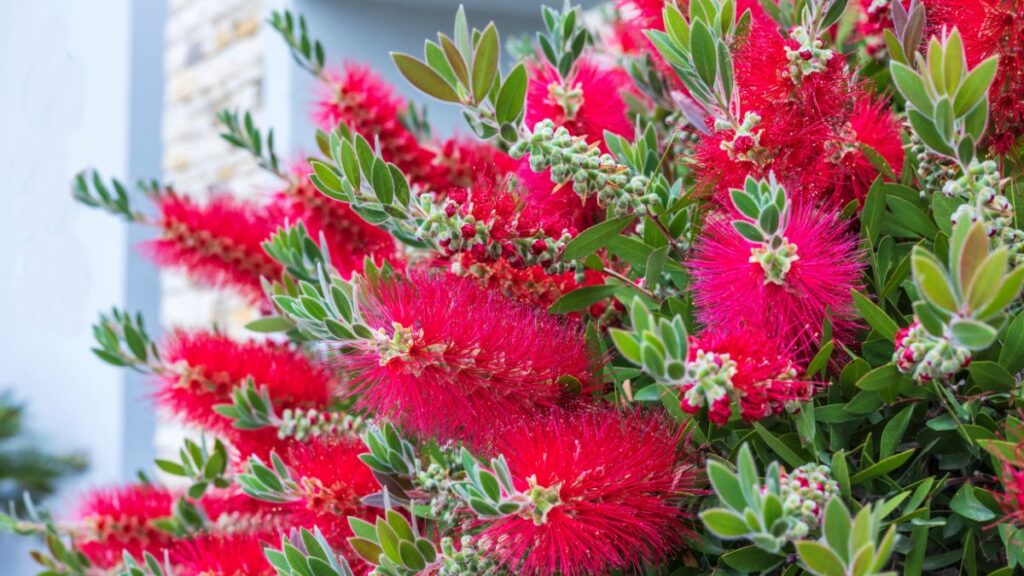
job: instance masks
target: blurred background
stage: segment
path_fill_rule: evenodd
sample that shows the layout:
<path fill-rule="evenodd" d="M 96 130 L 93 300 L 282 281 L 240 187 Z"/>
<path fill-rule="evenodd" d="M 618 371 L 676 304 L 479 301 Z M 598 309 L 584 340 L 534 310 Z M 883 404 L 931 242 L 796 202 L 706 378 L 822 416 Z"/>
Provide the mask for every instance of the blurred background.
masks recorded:
<path fill-rule="evenodd" d="M 307 16 L 313 36 L 323 40 L 329 60 L 337 66 L 348 59 L 369 64 L 411 100 L 422 101 L 400 78 L 387 56 L 389 49 L 421 54 L 423 40 L 451 27 L 458 0 L 0 0 L 0 173 L 5 186 L 0 192 L 0 395 L 9 394 L 0 404 L 0 499 L 24 487 L 10 477 L 34 447 L 56 456 L 42 474 L 66 473 L 45 505 L 60 516 L 83 489 L 131 480 L 140 469 L 151 474 L 153 456 L 177 450 L 181 428 L 153 412 L 144 379 L 104 364 L 92 355 L 91 323 L 113 306 L 142 312 L 152 326 L 209 326 L 212 321 L 229 330 L 244 324 L 252 312 L 229 296 L 195 287 L 184 277 L 156 270 L 133 249 L 148 232 L 71 201 L 70 182 L 76 171 L 90 167 L 127 182 L 156 178 L 198 198 L 223 189 L 242 196 L 266 194 L 275 184 L 246 155 L 220 140 L 215 114 L 222 109 L 252 110 L 259 125 L 274 128 L 278 150 L 294 161 L 313 148 L 313 128 L 308 116 L 314 81 L 291 61 L 286 45 L 264 24 L 272 9 L 287 8 Z M 539 28 L 541 0 L 464 0 L 471 24 L 482 28 L 490 19 L 498 22 L 504 39 Z M 0 534 L 0 573 L 11 576 L 33 573 L 25 542 Z M 455 108 L 434 105 L 428 116 L 437 134 L 446 135 L 460 128 Z"/>

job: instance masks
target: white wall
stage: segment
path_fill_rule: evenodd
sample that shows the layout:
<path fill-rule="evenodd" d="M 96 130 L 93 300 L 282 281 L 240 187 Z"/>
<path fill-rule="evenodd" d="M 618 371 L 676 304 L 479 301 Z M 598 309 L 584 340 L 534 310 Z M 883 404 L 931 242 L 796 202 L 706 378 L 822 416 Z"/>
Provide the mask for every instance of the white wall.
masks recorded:
<path fill-rule="evenodd" d="M 72 495 L 87 487 L 118 482 L 149 458 L 152 434 L 144 388 L 127 386 L 123 372 L 99 362 L 89 350 L 92 342 L 90 326 L 99 312 L 115 305 L 148 308 L 156 302 L 151 270 L 140 269 L 127 248 L 139 235 L 109 216 L 72 203 L 69 185 L 74 172 L 88 165 L 130 181 L 141 175 L 158 176 L 147 163 L 155 152 L 147 134 L 155 127 L 139 117 L 151 112 L 140 98 L 160 91 L 159 65 L 155 81 L 134 93 L 130 88 L 131 69 L 147 63 L 145 46 L 161 39 L 146 27 L 162 20 L 162 1 L 147 1 L 149 12 L 132 13 L 132 0 L 50 0 L 43 2 L 0 0 L 0 125 L 0 325 L 0 389 L 10 389 L 30 406 L 27 422 L 48 449 L 86 451 L 91 461 L 88 472 L 74 479 L 52 507 L 60 511 Z M 29 563 L 16 543 L 0 539 L 0 573 L 29 575 Z M 149 38 L 132 35 L 132 30 L 146 32 Z"/>

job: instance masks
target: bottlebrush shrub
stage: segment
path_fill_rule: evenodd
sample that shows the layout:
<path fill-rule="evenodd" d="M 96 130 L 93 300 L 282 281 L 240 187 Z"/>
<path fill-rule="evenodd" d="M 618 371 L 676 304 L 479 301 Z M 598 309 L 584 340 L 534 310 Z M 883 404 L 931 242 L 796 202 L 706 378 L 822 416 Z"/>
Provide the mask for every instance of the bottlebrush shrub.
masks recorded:
<path fill-rule="evenodd" d="M 1010 1 L 630 0 L 588 13 L 572 5 L 541 9 L 542 29 L 504 52 L 496 23 L 474 30 L 460 8 L 451 29 L 425 41 L 423 55 L 392 54 L 399 73 L 424 95 L 461 111 L 470 136 L 434 140 L 422 108 L 404 100 L 373 71 L 352 62 L 332 68 L 304 18 L 280 11 L 269 18 L 297 63 L 320 81 L 312 112 L 320 129 L 301 170 L 281 167 L 272 133 L 242 110 L 220 113 L 224 139 L 282 181 L 271 201 L 199 203 L 156 182 L 139 186 L 155 202 L 155 216 L 137 208 L 127 187 L 83 174 L 73 192 L 79 202 L 161 230 L 159 264 L 183 266 L 220 287 L 244 291 L 261 314 L 245 340 L 193 328 L 153 340 L 140 316 L 116 310 L 95 325 L 96 355 L 106 362 L 153 374 L 157 400 L 204 432 L 155 466 L 177 482 L 173 491 L 155 481 L 87 495 L 79 515 L 56 520 L 29 502 L 24 517 L 3 517 L 0 526 L 44 538 L 46 551 L 33 554 L 46 574 L 374 576 L 710 574 L 836 575 L 1015 574 L 1024 568 L 1024 425 L 1017 415 L 1024 396 L 1024 236 L 1019 109 L 1019 3 Z"/>

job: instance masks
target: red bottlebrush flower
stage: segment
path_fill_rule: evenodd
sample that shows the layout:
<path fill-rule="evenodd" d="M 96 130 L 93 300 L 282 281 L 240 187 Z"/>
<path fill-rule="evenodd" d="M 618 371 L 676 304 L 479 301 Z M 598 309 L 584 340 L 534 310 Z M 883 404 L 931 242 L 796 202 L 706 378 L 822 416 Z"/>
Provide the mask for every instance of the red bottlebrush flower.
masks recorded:
<path fill-rule="evenodd" d="M 329 198 L 316 189 L 307 176 L 311 171 L 308 166 L 304 165 L 296 168 L 297 182 L 276 195 L 275 205 L 283 214 L 279 221 L 302 221 L 306 226 L 311 237 L 319 243 L 321 231 L 326 239 L 333 264 L 342 276 L 347 278 L 353 272 L 362 270 L 364 260 L 367 256 L 377 262 L 385 260 L 396 262 L 398 254 L 394 239 L 385 231 L 365 221 L 351 209 L 350 205 Z"/>
<path fill-rule="evenodd" d="M 419 144 L 415 135 L 407 129 L 401 120 L 401 115 L 406 109 L 406 104 L 385 81 L 367 67 L 349 63 L 342 72 L 329 73 L 321 94 L 314 106 L 313 119 L 318 127 L 326 131 L 333 130 L 340 123 L 345 123 L 354 131 L 362 135 L 373 145 L 375 140 L 379 140 L 382 157 L 387 161 L 394 163 L 412 182 L 432 188 L 443 188 L 447 180 L 445 171 L 433 163 L 434 153 Z"/>
<path fill-rule="evenodd" d="M 731 131 L 716 131 L 702 137 L 696 152 L 699 178 L 703 186 L 714 188 L 722 202 L 728 206 L 728 189 L 741 187 L 746 176 L 764 177 L 773 171 L 798 200 L 816 201 L 831 196 L 837 178 L 837 168 L 830 160 L 836 146 L 844 140 L 858 89 L 841 56 L 836 54 L 827 63 L 824 70 L 804 76 L 795 82 L 790 74 L 787 47 L 795 46 L 795 41 L 784 39 L 774 26 L 753 26 L 749 39 L 736 55 L 736 84 L 741 92 L 743 114 L 756 114 L 760 119 L 751 129 L 752 135 L 735 136 Z"/>
<path fill-rule="evenodd" d="M 973 67 L 990 56 L 999 55 L 999 61 L 996 75 L 989 93 L 991 109 L 990 115 L 989 140 L 994 149 L 1001 154 L 1011 152 L 1024 130 L 1024 101 L 1020 96 L 1024 91 L 1024 0 L 925 0 L 928 22 L 934 34 L 940 34 L 943 28 L 951 29 L 955 26 L 961 33 L 969 65 Z"/>
<path fill-rule="evenodd" d="M 366 450 L 360 441 L 353 439 L 324 439 L 291 443 L 285 453 L 284 458 L 302 491 L 302 500 L 287 507 L 290 512 L 289 521 L 293 526 L 310 529 L 318 526 L 328 540 L 342 542 L 352 535 L 347 518 L 353 515 L 372 522 L 376 512 L 362 503 L 362 498 L 380 491 L 380 487 L 370 468 L 357 457 Z M 342 546 L 346 558 L 357 575 L 369 573 L 369 567 L 349 546 Z"/>
<path fill-rule="evenodd" d="M 809 399 L 813 392 L 812 383 L 795 379 L 800 371 L 781 342 L 749 328 L 720 333 L 707 333 L 691 340 L 689 351 L 689 364 L 701 370 L 702 376 L 692 379 L 682 386 L 681 408 L 688 413 L 696 413 L 707 405 L 709 420 L 722 426 L 728 422 L 736 404 L 740 415 L 745 421 L 756 421 L 772 415 L 778 415 L 796 408 L 799 402 Z"/>
<path fill-rule="evenodd" d="M 605 152 L 604 131 L 609 131 L 624 137 L 632 138 L 633 128 L 626 114 L 626 107 L 622 98 L 622 92 L 631 86 L 631 79 L 622 69 L 603 69 L 595 60 L 585 57 L 578 60 L 574 72 L 564 82 L 556 69 L 547 64 L 531 67 L 527 98 L 525 121 L 530 128 L 542 120 L 550 119 L 558 126 L 564 126 L 572 135 L 585 137 L 588 144 L 598 144 Z"/>
<path fill-rule="evenodd" d="M 557 185 L 551 181 L 550 169 L 539 173 L 531 171 L 528 160 L 524 160 L 517 173 L 517 179 L 520 187 L 526 191 L 523 195 L 525 219 L 550 236 L 557 237 L 565 230 L 573 235 L 599 222 L 604 213 L 594 196 L 585 200 L 575 193 L 571 184 Z"/>
<path fill-rule="evenodd" d="M 474 259 L 471 254 L 460 254 L 455 257 L 451 267 L 453 271 L 458 270 L 458 275 L 474 278 L 481 285 L 490 290 L 495 290 L 517 301 L 531 303 L 541 308 L 546 309 L 564 294 L 583 286 L 603 283 L 603 274 L 593 270 L 587 270 L 585 280 L 582 285 L 576 282 L 575 272 L 552 274 L 545 272 L 541 266 L 519 267 L 513 265 L 503 258 L 493 261 L 481 262 Z"/>
<path fill-rule="evenodd" d="M 1015 463 L 1004 462 L 1003 469 L 1000 476 L 1004 491 L 1001 495 L 997 496 L 1008 521 L 1015 523 L 1019 526 L 1024 527 L 1024 453 L 1019 458 L 1021 462 Z M 1019 453 L 1022 448 L 1018 448 Z"/>
<path fill-rule="evenodd" d="M 263 295 L 260 280 L 261 276 L 274 277 L 280 273 L 281 266 L 268 256 L 262 248 L 262 242 L 268 239 L 280 223 L 263 209 L 228 196 L 216 196 L 203 206 L 189 198 L 167 191 L 158 199 L 159 217 L 157 224 L 162 230 L 161 238 L 148 242 L 143 248 L 158 265 L 181 268 L 204 284 L 222 287 L 232 287 L 254 302 L 263 301 Z"/>
<path fill-rule="evenodd" d="M 695 465 L 681 460 L 678 445 L 682 436 L 661 417 L 637 412 L 626 414 L 607 409 L 597 412 L 555 413 L 531 423 L 524 423 L 503 432 L 496 446 L 506 458 L 517 490 L 536 493 L 555 505 L 546 511 L 532 507 L 524 516 L 508 516 L 489 524 L 479 535 L 479 544 L 515 574 L 576 576 L 604 574 L 658 563 L 668 556 L 689 532 L 687 518 L 674 499 L 694 492 Z"/>
<path fill-rule="evenodd" d="M 341 359 L 343 369 L 351 376 L 351 392 L 359 394 L 358 405 L 395 420 L 399 425 L 417 436 L 467 440 L 476 445 L 486 441 L 498 424 L 522 421 L 540 409 L 552 407 L 577 396 L 561 380 L 567 376 L 579 382 L 584 393 L 594 390 L 596 361 L 588 352 L 580 328 L 494 292 L 484 290 L 471 281 L 444 274 L 413 273 L 407 280 L 394 279 L 366 288 L 365 320 L 377 336 L 373 341 L 364 341 Z"/>
<path fill-rule="evenodd" d="M 505 153 L 488 143 L 456 137 L 448 139 L 441 143 L 433 162 L 443 170 L 447 186 L 464 188 L 472 185 L 482 176 L 496 181 L 515 171 L 517 163 Z"/>
<path fill-rule="evenodd" d="M 897 175 L 901 172 L 905 154 L 901 137 L 902 125 L 883 102 L 864 95 L 857 100 L 850 118 L 845 140 L 837 145 L 838 150 L 834 158 L 835 162 L 838 166 L 837 179 L 833 191 L 833 197 L 841 206 L 852 200 L 862 203 L 872 183 L 878 175 L 878 171 L 871 163 L 860 149 L 861 144 L 869 146 L 877 152 L 889 165 Z"/>
<path fill-rule="evenodd" d="M 739 328 L 761 331 L 767 336 L 792 344 L 795 359 L 802 363 L 809 361 L 818 348 L 821 331 L 826 314 L 831 320 L 834 338 L 845 344 L 853 346 L 855 333 L 859 325 L 850 294 L 851 289 L 859 288 L 862 264 L 856 236 L 847 232 L 846 225 L 835 212 L 798 204 L 793 209 L 784 237 L 796 247 L 796 258 L 781 284 L 766 281 L 766 275 L 760 263 L 751 261 L 751 250 L 756 246 L 736 233 L 725 213 L 710 218 L 690 264 L 694 279 L 692 288 L 699 319 L 708 329 L 716 332 Z"/>
<path fill-rule="evenodd" d="M 865 48 L 868 56 L 880 60 L 887 54 L 887 50 L 884 38 L 885 29 L 893 29 L 892 16 L 892 4 L 894 0 L 859 0 L 859 7 L 860 13 L 856 29 L 857 34 L 865 43 Z"/>
<path fill-rule="evenodd" d="M 274 568 L 267 560 L 263 552 L 264 544 L 257 535 L 202 535 L 183 543 L 176 553 L 176 574 L 183 576 L 271 576 L 275 574 Z"/>
<path fill-rule="evenodd" d="M 162 551 L 174 543 L 173 537 L 153 526 L 154 520 L 171 516 L 174 496 L 165 489 L 144 485 L 128 485 L 119 488 L 96 490 L 85 495 L 79 502 L 75 516 L 83 525 L 83 536 L 77 542 L 79 549 L 99 568 L 110 568 L 119 564 L 125 550 L 137 558 L 147 551 L 158 557 L 162 557 Z"/>
<path fill-rule="evenodd" d="M 327 403 L 335 383 L 328 371 L 299 351 L 285 344 L 266 341 L 238 341 L 221 334 L 202 331 L 191 332 L 177 331 L 165 343 L 162 350 L 163 361 L 170 369 L 167 374 L 161 376 L 156 396 L 161 403 L 190 422 L 231 435 L 238 434 L 225 418 L 213 412 L 213 405 L 230 402 L 230 393 L 248 378 L 252 378 L 257 386 L 265 386 L 277 408 L 323 408 Z"/>

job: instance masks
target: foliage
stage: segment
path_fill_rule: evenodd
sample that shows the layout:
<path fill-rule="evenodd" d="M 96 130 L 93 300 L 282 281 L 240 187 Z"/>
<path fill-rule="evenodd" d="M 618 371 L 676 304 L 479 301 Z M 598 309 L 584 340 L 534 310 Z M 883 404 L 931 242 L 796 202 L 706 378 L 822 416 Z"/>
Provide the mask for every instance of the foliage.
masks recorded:
<path fill-rule="evenodd" d="M 158 468 L 189 483 L 181 498 L 145 485 L 137 501 L 63 525 L 35 512 L 26 520 L 4 517 L 7 527 L 45 538 L 47 573 L 83 573 L 92 564 L 135 576 L 171 574 L 190 560 L 164 551 L 163 538 L 185 547 L 225 533 L 259 538 L 258 564 L 281 575 L 634 574 L 1012 574 L 1024 560 L 1024 428 L 1019 417 L 1024 366 L 1024 218 L 1021 214 L 1021 133 L 995 139 L 988 118 L 1007 119 L 1005 57 L 1023 49 L 1014 18 L 995 18 L 991 2 L 971 6 L 1001 29 L 998 50 L 988 48 L 992 26 L 953 26 L 937 3 L 827 0 L 645 2 L 622 0 L 610 9 L 542 8 L 542 31 L 516 41 L 515 61 L 502 63 L 498 25 L 472 29 L 460 7 L 452 31 L 425 41 L 423 55 L 391 54 L 399 73 L 422 94 L 458 107 L 476 139 L 434 139 L 424 111 L 360 67 L 335 76 L 304 18 L 276 11 L 269 20 L 295 58 L 324 88 L 318 108 L 328 110 L 306 172 L 285 170 L 268 131 L 241 110 L 221 114 L 226 142 L 249 153 L 288 188 L 269 203 L 206 212 L 198 229 L 181 230 L 182 219 L 148 219 L 122 184 L 82 174 L 72 188 L 78 202 L 156 228 L 191 251 L 174 261 L 187 269 L 202 257 L 217 288 L 256 288 L 260 317 L 246 327 L 268 339 L 261 348 L 294 354 L 256 369 L 253 356 L 175 362 L 149 334 L 142 318 L 116 309 L 94 327 L 99 359 L 158 377 L 162 400 L 206 430 Z M 361 242 L 371 224 L 403 247 L 382 257 Z M 300 367 L 336 367 L 320 388 L 301 396 Z M 623 440 L 598 448 L 584 421 Z M 158 204 L 178 195 L 149 184 L 142 191 Z M 218 282 L 227 267 L 246 270 L 245 282 Z M 217 561 L 252 562 L 241 546 Z M 363 267 L 338 265 L 342 254 Z"/>

